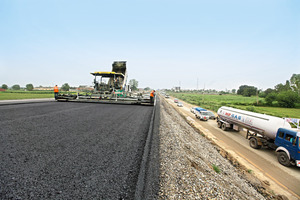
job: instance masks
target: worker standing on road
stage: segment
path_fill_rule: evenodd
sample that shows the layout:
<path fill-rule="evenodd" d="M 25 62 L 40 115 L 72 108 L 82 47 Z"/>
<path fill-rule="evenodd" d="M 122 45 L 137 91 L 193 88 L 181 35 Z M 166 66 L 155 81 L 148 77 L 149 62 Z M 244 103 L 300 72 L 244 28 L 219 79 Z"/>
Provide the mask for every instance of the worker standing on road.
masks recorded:
<path fill-rule="evenodd" d="M 154 102 L 155 90 L 152 90 L 150 94 L 150 103 L 153 103 Z"/>
<path fill-rule="evenodd" d="M 54 88 L 54 93 L 55 99 L 57 99 L 59 91 L 58 86 L 56 84 Z"/>

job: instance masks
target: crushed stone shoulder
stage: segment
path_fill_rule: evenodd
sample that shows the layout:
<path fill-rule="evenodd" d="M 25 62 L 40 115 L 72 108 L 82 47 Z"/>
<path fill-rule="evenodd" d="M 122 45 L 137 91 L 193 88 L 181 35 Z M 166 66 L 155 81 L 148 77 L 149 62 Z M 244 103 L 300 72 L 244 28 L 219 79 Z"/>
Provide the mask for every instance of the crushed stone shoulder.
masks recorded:
<path fill-rule="evenodd" d="M 161 170 L 160 181 L 159 198 L 162 199 L 266 199 L 246 178 L 246 176 L 239 172 L 230 161 L 223 157 L 219 152 L 217 147 L 196 131 L 169 105 L 163 100 L 161 104 L 160 121 L 160 128 L 159 132 L 160 136 L 160 172 Z M 219 169 L 219 174 L 215 171 Z"/>

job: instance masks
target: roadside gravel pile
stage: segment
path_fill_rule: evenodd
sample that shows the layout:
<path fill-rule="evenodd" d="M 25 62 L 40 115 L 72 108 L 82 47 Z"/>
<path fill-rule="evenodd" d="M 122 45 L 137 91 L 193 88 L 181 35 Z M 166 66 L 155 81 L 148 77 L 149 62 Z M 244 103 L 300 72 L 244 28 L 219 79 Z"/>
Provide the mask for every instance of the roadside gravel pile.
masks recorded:
<path fill-rule="evenodd" d="M 219 154 L 217 147 L 210 143 L 211 142 L 194 130 L 169 104 L 163 100 L 161 101 L 160 128 L 160 168 L 161 172 L 159 198 L 162 199 L 266 199 L 254 188 L 256 187 L 245 178 L 246 176 L 241 173 L 226 159 Z"/>

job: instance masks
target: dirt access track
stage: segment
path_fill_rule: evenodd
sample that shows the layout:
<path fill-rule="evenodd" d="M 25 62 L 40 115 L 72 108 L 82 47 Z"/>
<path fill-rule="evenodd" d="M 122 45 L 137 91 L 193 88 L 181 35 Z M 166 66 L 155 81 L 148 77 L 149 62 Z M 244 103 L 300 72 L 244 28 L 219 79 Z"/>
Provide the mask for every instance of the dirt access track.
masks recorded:
<path fill-rule="evenodd" d="M 233 162 L 237 162 L 237 165 L 245 170 L 250 172 L 255 176 L 260 179 L 266 188 L 277 194 L 281 194 L 291 199 L 300 199 L 300 169 L 295 166 L 289 167 L 285 167 L 278 163 L 275 151 L 267 149 L 262 149 L 258 150 L 254 149 L 249 146 L 249 141 L 245 139 L 246 133 L 245 131 L 235 132 L 237 131 L 224 131 L 218 128 L 216 121 L 212 120 L 206 121 L 201 121 L 195 118 L 194 114 L 190 112 L 190 108 L 195 106 L 182 101 L 184 105 L 183 107 L 178 107 L 176 103 L 174 103 L 174 98 L 172 97 L 165 100 L 177 110 L 186 120 L 189 124 L 197 129 L 218 146 L 224 150 L 223 155 Z"/>

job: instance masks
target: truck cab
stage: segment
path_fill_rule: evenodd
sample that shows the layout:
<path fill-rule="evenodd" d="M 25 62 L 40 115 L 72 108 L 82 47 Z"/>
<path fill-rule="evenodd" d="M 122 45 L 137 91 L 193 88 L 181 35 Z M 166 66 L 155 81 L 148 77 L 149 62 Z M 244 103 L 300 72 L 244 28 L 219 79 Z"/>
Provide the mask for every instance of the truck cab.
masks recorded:
<path fill-rule="evenodd" d="M 297 165 L 295 166 L 300 167 L 300 134 L 299 130 L 287 129 L 283 128 L 279 128 L 274 142 L 277 147 L 276 151 L 278 160 L 282 165 L 286 166 L 290 166 L 291 163 Z"/>

